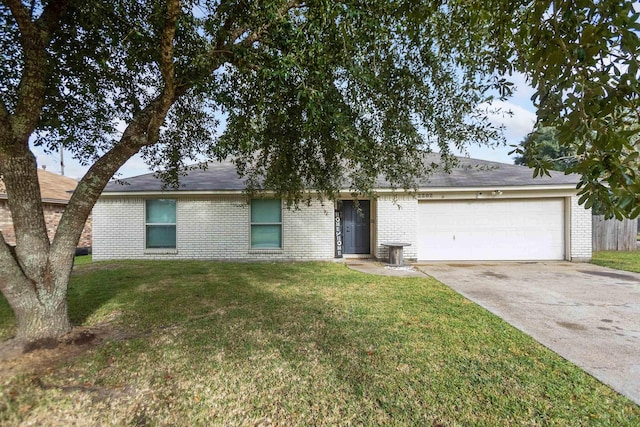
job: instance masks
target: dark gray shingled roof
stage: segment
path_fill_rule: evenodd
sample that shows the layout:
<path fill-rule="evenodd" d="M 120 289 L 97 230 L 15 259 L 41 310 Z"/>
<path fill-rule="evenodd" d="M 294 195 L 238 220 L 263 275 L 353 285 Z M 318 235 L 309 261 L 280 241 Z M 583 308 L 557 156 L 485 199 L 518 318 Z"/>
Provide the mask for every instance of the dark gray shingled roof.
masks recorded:
<path fill-rule="evenodd" d="M 181 176 L 179 181 L 181 186 L 176 191 L 224 191 L 245 190 L 245 181 L 238 176 L 235 165 L 229 161 L 223 162 L 209 162 L 207 169 L 195 169 L 188 172 L 186 176 Z M 163 191 L 163 184 L 161 179 L 156 177 L 154 173 L 146 174 L 110 182 L 102 192 L 132 192 Z"/>
<path fill-rule="evenodd" d="M 533 178 L 533 169 L 523 166 L 469 158 L 458 157 L 458 162 L 448 173 L 443 170 L 437 170 L 432 175 L 418 180 L 419 187 L 441 188 L 446 187 L 486 187 L 499 186 L 504 187 L 552 185 L 575 185 L 580 181 L 580 176 L 576 174 L 565 175 L 564 172 L 550 171 L 551 176 L 546 176 Z M 429 162 L 438 162 L 440 157 L 436 154 L 432 154 L 427 157 Z"/>
<path fill-rule="evenodd" d="M 580 176 L 575 174 L 566 175 L 561 172 L 551 172 L 551 177 L 547 176 L 532 178 L 533 170 L 527 167 L 489 161 L 460 157 L 457 164 L 448 173 L 441 169 L 436 170 L 433 174 L 418 180 L 418 188 L 444 188 L 509 187 L 557 185 L 574 185 L 578 183 Z M 223 162 L 209 162 L 207 170 L 197 169 L 189 171 L 187 175 L 180 177 L 180 188 L 175 191 L 240 191 L 245 189 L 245 181 L 238 176 L 234 164 L 228 160 Z M 151 173 L 108 183 L 103 193 L 120 192 L 144 192 L 163 191 L 162 180 Z M 390 188 L 390 184 L 383 179 L 379 179 L 375 188 L 383 189 Z M 426 159 L 427 163 L 438 162 L 440 157 L 436 154 L 429 154 Z"/>

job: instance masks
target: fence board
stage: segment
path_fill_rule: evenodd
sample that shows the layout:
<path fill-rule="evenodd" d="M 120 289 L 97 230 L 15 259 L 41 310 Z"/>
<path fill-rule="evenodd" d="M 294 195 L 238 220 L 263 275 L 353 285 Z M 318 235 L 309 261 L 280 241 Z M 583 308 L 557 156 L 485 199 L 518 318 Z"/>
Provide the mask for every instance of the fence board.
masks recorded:
<path fill-rule="evenodd" d="M 633 251 L 637 249 L 636 239 L 638 227 L 638 219 L 623 219 L 622 221 L 614 219 L 605 220 L 603 215 L 594 215 L 592 223 L 593 251 L 609 250 L 618 251 Z"/>

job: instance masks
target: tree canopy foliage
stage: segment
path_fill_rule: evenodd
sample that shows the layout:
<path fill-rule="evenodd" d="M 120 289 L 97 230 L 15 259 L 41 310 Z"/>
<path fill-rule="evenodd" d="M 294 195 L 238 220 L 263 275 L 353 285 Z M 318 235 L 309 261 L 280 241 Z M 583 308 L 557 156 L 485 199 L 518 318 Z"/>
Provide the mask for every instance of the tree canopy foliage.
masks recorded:
<path fill-rule="evenodd" d="M 519 146 L 515 147 L 515 151 L 522 153 L 514 158 L 515 165 L 528 165 L 532 164 L 543 165 L 548 169 L 558 171 L 566 171 L 576 164 L 578 160 L 575 150 L 572 151 L 572 147 L 561 146 L 558 137 L 558 132 L 555 128 L 549 127 L 542 127 L 530 133 L 520 142 Z"/>
<path fill-rule="evenodd" d="M 449 160 L 453 147 L 493 143 L 502 137 L 489 118 L 493 98 L 506 99 L 513 92 L 509 77 L 515 72 L 525 73 L 536 91 L 539 125 L 557 127 L 560 145 L 575 147 L 580 160 L 572 169 L 582 175 L 582 202 L 607 201 L 612 190 L 620 203 L 606 205 L 613 216 L 640 214 L 637 154 L 631 142 L 637 136 L 638 102 L 638 14 L 629 0 L 504 1 L 320 0 L 108 0 L 85 1 L 69 0 L 3 0 L 0 4 L 0 39 L 3 49 L 0 65 L 0 163 L 17 237 L 15 254 L 0 240 L 0 287 L 17 314 L 19 337 L 51 337 L 70 327 L 59 319 L 71 267 L 72 255 L 84 222 L 105 185 L 123 163 L 138 151 L 172 183 L 177 185 L 181 167 L 201 155 L 220 158 L 232 156 L 251 187 L 265 188 L 296 202 L 311 188 L 328 197 L 336 194 L 346 176 L 353 192 L 368 193 L 380 173 L 397 186 L 411 188 L 414 176 L 425 172 L 421 154 L 433 148 Z M 31 145 L 57 150 L 61 145 L 90 168 L 75 190 L 52 242 L 47 239 Z"/>
<path fill-rule="evenodd" d="M 491 98 L 511 95 L 510 73 L 525 72 L 535 89 L 540 125 L 557 127 L 562 145 L 575 149 L 583 158 L 574 171 L 584 176 L 582 186 L 588 198 L 604 198 L 606 185 L 630 196 L 638 193 L 630 139 L 635 131 L 627 126 L 638 119 L 638 15 L 630 1 L 423 1 L 224 1 L 185 1 L 175 4 L 175 16 L 168 16 L 169 1 L 97 1 L 90 4 L 59 0 L 22 4 L 34 20 L 58 6 L 63 10 L 48 40 L 45 97 L 37 125 L 32 129 L 37 143 L 55 151 L 61 143 L 87 165 L 114 147 L 123 137 L 122 128 L 132 123 L 168 87 L 174 92 L 165 119 L 140 148 L 149 162 L 176 185 L 178 169 L 204 153 L 211 157 L 236 156 L 240 171 L 248 175 L 253 186 L 261 184 L 297 200 L 308 187 L 333 195 L 348 174 L 354 191 L 367 191 L 379 172 L 401 187 L 411 187 L 413 174 L 423 172 L 418 156 L 427 147 L 449 155 L 451 148 L 500 140 L 500 134 L 486 118 Z M 3 39 L 9 48 L 0 70 L 0 83 L 7 112 L 14 112 L 19 100 L 19 83 L 25 70 L 20 28 L 8 0 L 2 9 Z M 169 17 L 174 25 L 170 52 L 162 43 Z M 531 164 L 543 172 L 545 164 Z"/>
<path fill-rule="evenodd" d="M 529 39 L 522 37 L 522 55 L 517 68 L 526 73 L 537 92 L 532 96 L 537 110 L 538 126 L 549 126 L 557 129 L 560 148 L 577 154 L 577 163 L 567 171 L 583 175 L 580 184 L 580 201 L 590 208 L 595 203 L 601 206 L 607 217 L 640 216 L 640 178 L 638 174 L 638 137 L 640 117 L 640 93 L 638 83 L 640 54 L 639 41 L 640 27 L 638 10 L 634 9 L 634 3 L 622 1 L 562 1 L 558 2 L 533 2 L 533 14 L 540 23 L 538 28 L 529 27 L 520 34 L 530 33 Z M 536 174 L 545 173 L 549 166 L 534 160 L 528 164 L 534 168 Z"/>

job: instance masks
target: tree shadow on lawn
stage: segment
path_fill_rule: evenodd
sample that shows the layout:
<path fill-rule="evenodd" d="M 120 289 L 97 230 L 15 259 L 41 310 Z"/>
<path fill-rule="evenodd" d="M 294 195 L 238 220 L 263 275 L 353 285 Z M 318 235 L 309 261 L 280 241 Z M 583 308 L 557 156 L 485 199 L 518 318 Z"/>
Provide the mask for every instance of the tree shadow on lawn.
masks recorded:
<path fill-rule="evenodd" d="M 124 264 L 112 271 L 82 273 L 82 286 L 70 289 L 70 306 L 75 323 L 93 321 L 114 312 L 122 313 L 117 323 L 134 330 L 136 352 L 124 369 L 145 370 L 135 365 L 141 354 L 152 363 L 153 371 L 147 373 L 154 384 L 165 383 L 168 377 L 194 383 L 206 381 L 212 371 L 222 375 L 237 374 L 246 387 L 279 389 L 297 403 L 305 394 L 310 401 L 318 393 L 352 398 L 342 406 L 356 405 L 372 387 L 385 387 L 386 380 L 375 365 L 384 362 L 377 353 L 376 336 L 380 335 L 380 327 L 359 304 L 337 303 L 350 286 L 367 288 L 371 282 L 384 283 L 381 278 L 343 270 L 343 266 L 321 263 L 284 264 L 280 263 L 164 263 L 157 267 L 146 263 Z M 121 356 L 126 342 L 100 348 L 102 362 Z M 269 405 L 269 393 L 265 393 L 259 405 Z M 325 390 L 318 390 L 303 384 L 313 384 Z M 380 402 L 368 402 L 376 408 Z M 110 370 L 106 361 L 102 368 Z"/>
<path fill-rule="evenodd" d="M 425 279 L 388 278 L 353 272 L 340 265 L 324 263 L 163 263 L 162 274 L 144 272 L 146 284 L 131 289 L 125 297 L 129 304 L 122 321 L 149 334 L 138 343 L 154 370 L 148 372 L 152 383 L 165 384 L 169 397 L 192 392 L 191 388 L 205 383 L 215 390 L 233 384 L 225 393 L 261 413 L 271 413 L 285 405 L 290 413 L 302 413 L 319 404 L 318 413 L 340 413 L 336 420 L 358 413 L 369 423 L 387 423 L 401 420 L 409 424 L 461 420 L 465 422 L 530 420 L 532 410 L 543 417 L 576 421 L 575 414 L 592 412 L 604 417 L 609 415 L 606 402 L 615 393 L 495 317 L 436 282 Z M 577 399 L 584 407 L 569 410 Z M 132 355 L 133 367 L 140 355 Z"/>
<path fill-rule="evenodd" d="M 81 323 L 98 313 L 122 307 L 122 321 L 125 326 L 147 332 L 151 335 L 176 328 L 182 330 L 182 339 L 194 347 L 216 348 L 241 359 L 251 356 L 253 352 L 271 349 L 291 360 L 305 359 L 305 352 L 299 353 L 300 347 L 310 347 L 327 350 L 328 354 L 334 354 L 333 348 L 351 347 L 363 338 L 363 329 L 354 334 L 344 332 L 345 327 L 369 328 L 366 322 L 357 321 L 350 310 L 329 303 L 322 295 L 325 291 L 330 294 L 341 286 L 335 279 L 335 270 L 326 271 L 324 263 L 316 264 L 321 271 L 313 277 L 314 272 L 309 269 L 308 264 L 258 263 L 253 264 L 212 262 L 190 266 L 186 275 L 183 268 L 164 268 L 160 274 L 126 267 L 114 272 L 108 283 L 70 295 L 74 322 Z"/>
<path fill-rule="evenodd" d="M 201 412 L 227 410 L 229 424 L 246 422 L 233 416 L 247 412 L 258 414 L 287 413 L 289 417 L 321 416 L 336 423 L 375 424 L 395 423 L 418 424 L 531 421 L 531 410 L 548 419 L 578 412 L 608 416 L 613 392 L 532 341 L 523 340 L 511 327 L 429 279 L 401 279 L 367 275 L 346 270 L 344 266 L 326 263 L 135 262 L 94 264 L 77 270 L 69 291 L 70 316 L 75 324 L 89 326 L 107 322 L 127 332 L 98 346 L 86 359 L 55 372 L 49 380 L 68 385 L 84 375 L 94 383 L 110 387 L 151 388 L 155 408 L 149 419 Z M 322 424 L 322 419 L 285 418 L 275 420 L 283 424 Z M 565 403 L 583 405 L 568 412 Z M 191 424 L 208 422 L 195 416 Z M 561 387 L 556 387 L 554 379 L 563 378 Z"/>

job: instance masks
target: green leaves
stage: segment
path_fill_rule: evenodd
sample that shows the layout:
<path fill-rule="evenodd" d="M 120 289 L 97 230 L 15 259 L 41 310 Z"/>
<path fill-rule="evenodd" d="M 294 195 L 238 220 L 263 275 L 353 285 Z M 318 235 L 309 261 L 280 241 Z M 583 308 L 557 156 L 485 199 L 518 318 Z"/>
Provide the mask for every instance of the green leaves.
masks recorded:
<path fill-rule="evenodd" d="M 346 185 L 354 192 L 367 193 L 382 176 L 399 188 L 412 188 L 415 175 L 425 173 L 420 154 L 433 148 L 447 158 L 454 148 L 462 149 L 469 144 L 493 144 L 504 139 L 487 117 L 492 99 L 507 99 L 514 91 L 508 75 L 516 71 L 525 73 L 536 91 L 533 100 L 538 109 L 538 126 L 555 128 L 556 155 L 548 156 L 546 144 L 516 148 L 538 177 L 559 166 L 582 175 L 583 201 L 601 205 L 608 215 L 632 215 L 638 206 L 639 58 L 639 14 L 630 0 L 494 1 L 475 0 L 429 1 L 348 0 L 337 2 L 323 0 L 246 2 L 209 0 L 184 2 L 176 27 L 173 59 L 178 93 L 189 101 L 176 100 L 156 146 L 145 151 L 149 162 L 176 181 L 179 169 L 194 158 L 232 156 L 255 189 L 269 189 L 296 203 L 312 188 L 329 197 Z M 50 66 L 47 95 L 35 141 L 52 149 L 62 144 L 88 164 L 122 141 L 122 128 L 134 122 L 164 88 L 165 80 L 160 72 L 161 37 L 166 8 L 165 1 L 121 1 L 73 3 L 48 48 Z M 8 8 L 0 6 L 0 39 L 6 47 L 0 69 L 0 89 L 9 112 L 15 107 L 23 57 L 17 43 L 21 34 Z"/>
<path fill-rule="evenodd" d="M 495 77 L 467 78 L 485 72 L 487 65 L 484 61 L 464 61 L 469 47 L 450 39 L 450 29 L 437 21 L 447 16 L 437 4 L 426 3 L 373 1 L 366 4 L 348 1 L 343 3 L 312 2 L 272 24 L 268 36 L 242 51 L 243 63 L 230 68 L 219 89 L 225 93 L 225 110 L 229 112 L 226 131 L 220 142 L 219 149 L 221 155 L 233 154 L 240 168 L 259 189 L 275 190 L 292 202 L 299 200 L 307 189 L 315 189 L 331 197 L 346 184 L 353 192 L 369 192 L 379 176 L 384 176 L 399 187 L 412 188 L 414 176 L 423 172 L 421 153 L 432 145 L 447 153 L 451 147 L 496 138 L 499 134 L 477 110 L 487 85 Z M 495 79 L 502 95 L 510 93 L 510 83 L 505 79 Z M 451 44 L 451 51 L 440 56 L 437 45 Z M 478 37 L 488 41 L 489 33 L 484 30 Z M 244 69 L 245 60 L 254 66 Z"/>
<path fill-rule="evenodd" d="M 586 206 L 597 205 L 608 217 L 637 216 L 639 203 L 637 170 L 640 166 L 637 161 L 640 101 L 638 89 L 638 59 L 640 55 L 638 12 L 630 1 L 562 1 L 558 2 L 540 2 L 536 13 L 525 21 L 526 27 L 541 26 L 530 41 L 523 37 L 516 41 L 525 54 L 519 58 L 518 68 L 527 74 L 537 90 L 533 99 L 538 109 L 538 125 L 557 128 L 559 147 L 577 154 L 579 160 L 568 170 L 582 175 L 581 200 Z"/>

